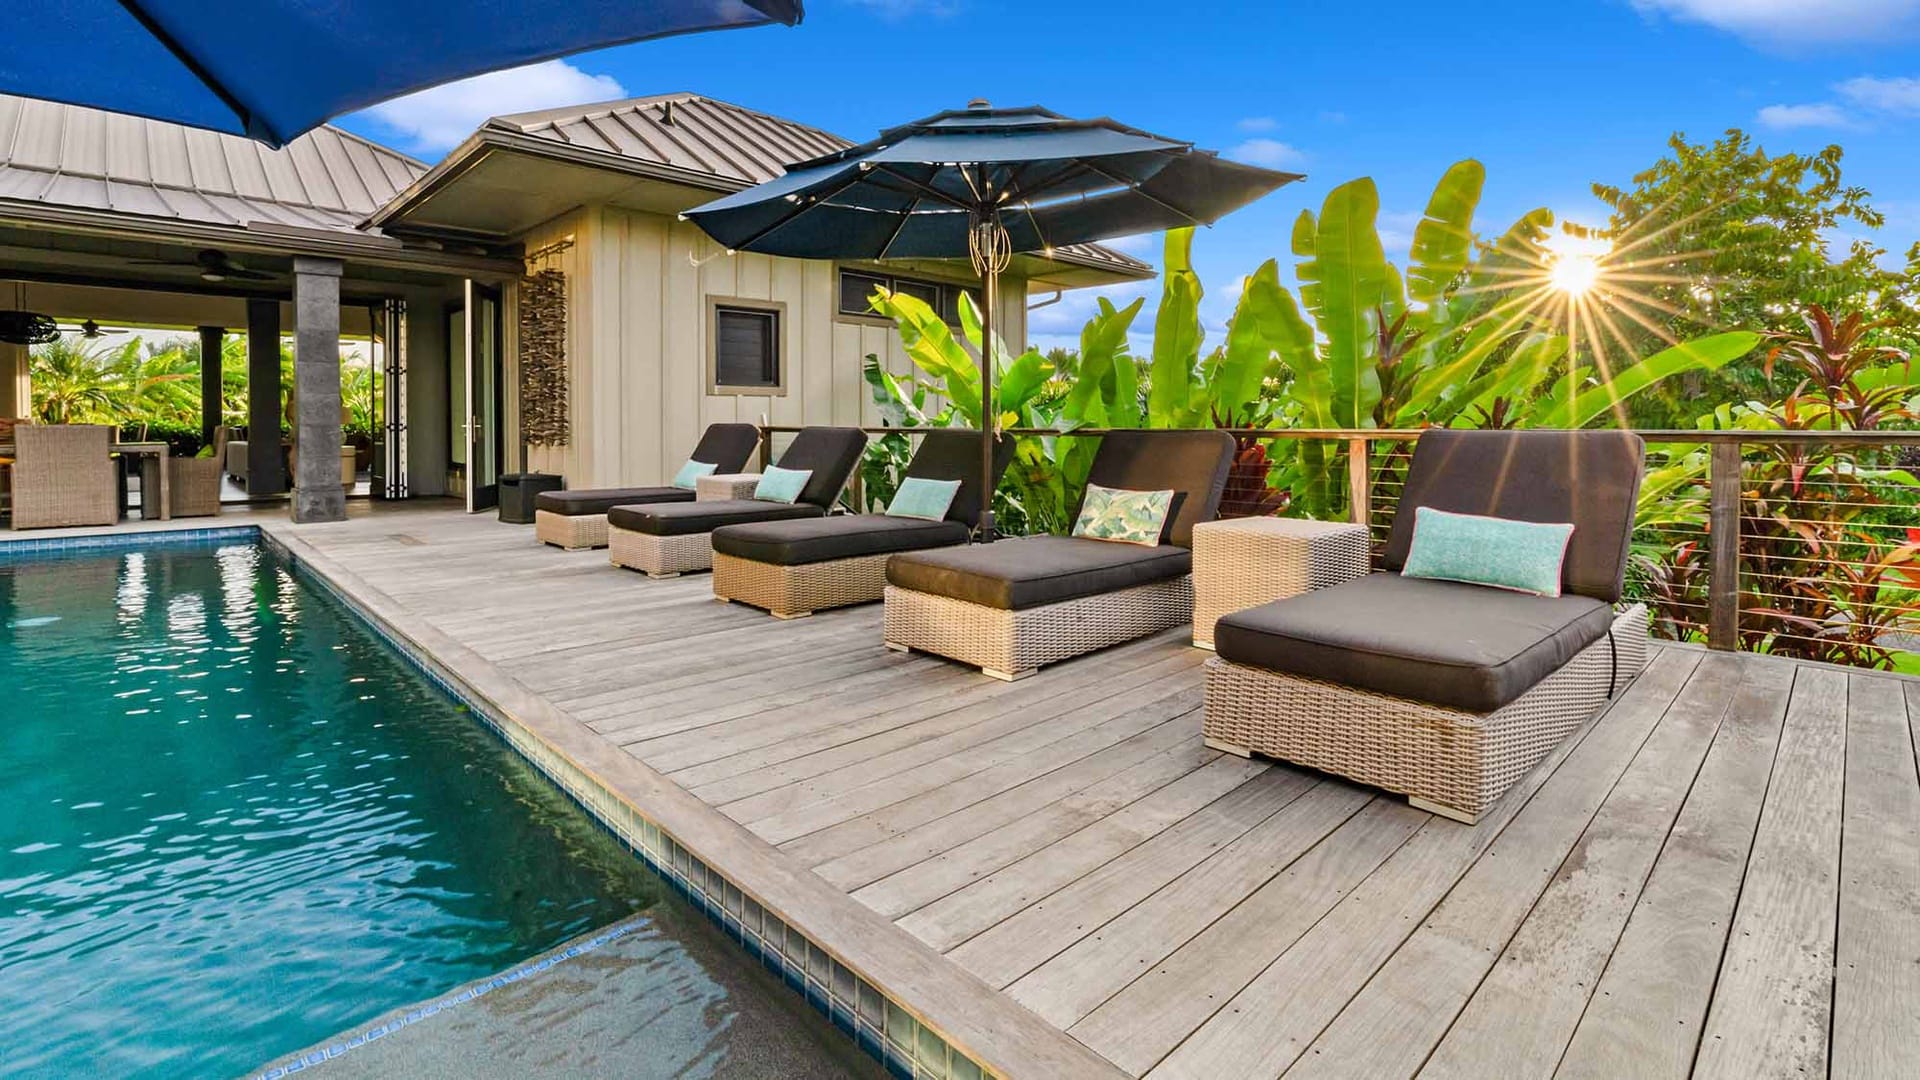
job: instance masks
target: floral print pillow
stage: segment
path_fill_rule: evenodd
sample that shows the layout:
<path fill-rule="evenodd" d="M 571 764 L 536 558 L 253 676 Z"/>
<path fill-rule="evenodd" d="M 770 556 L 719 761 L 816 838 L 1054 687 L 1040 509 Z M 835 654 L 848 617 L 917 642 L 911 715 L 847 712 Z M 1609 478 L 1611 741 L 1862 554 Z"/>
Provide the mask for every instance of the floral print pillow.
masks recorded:
<path fill-rule="evenodd" d="M 1150 491 L 1131 491 L 1090 484 L 1071 535 L 1078 537 L 1151 546 L 1158 546 L 1172 507 L 1174 492 L 1170 490 Z"/>

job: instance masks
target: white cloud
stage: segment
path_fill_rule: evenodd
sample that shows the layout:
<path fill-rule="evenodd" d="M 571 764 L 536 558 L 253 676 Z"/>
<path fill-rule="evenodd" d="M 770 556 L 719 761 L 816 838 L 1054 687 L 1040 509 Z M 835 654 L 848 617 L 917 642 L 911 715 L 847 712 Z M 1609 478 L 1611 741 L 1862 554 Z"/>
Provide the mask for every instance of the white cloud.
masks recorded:
<path fill-rule="evenodd" d="M 1836 88 L 1840 94 L 1857 105 L 1889 113 L 1920 114 L 1920 79 L 1907 77 L 1891 78 L 1858 77 L 1838 84 Z"/>
<path fill-rule="evenodd" d="M 1269 132 L 1276 130 L 1278 126 L 1276 118 L 1265 116 L 1251 117 L 1240 120 L 1236 126 L 1239 130 L 1250 133 Z"/>
<path fill-rule="evenodd" d="M 842 0 L 849 5 L 862 9 L 887 22 L 898 22 L 920 14 L 936 18 L 945 18 L 958 14 L 962 6 L 960 0 Z"/>
<path fill-rule="evenodd" d="M 1840 105 L 1829 103 L 1812 103 L 1808 104 L 1777 104 L 1764 107 L 1757 113 L 1757 120 L 1763 126 L 1779 130 L 1810 128 L 1830 128 L 1849 129 L 1857 126 L 1855 119 Z"/>
<path fill-rule="evenodd" d="M 1634 7 L 1645 14 L 1667 16 L 1677 20 L 1708 25 L 1759 43 L 1781 46 L 1884 40 L 1888 35 L 1912 29 L 1920 10 L 1920 0 L 1749 0 L 1632 0 Z"/>
<path fill-rule="evenodd" d="M 1247 163 L 1273 168 L 1279 168 L 1303 166 L 1308 161 L 1308 155 L 1290 144 L 1269 138 L 1254 138 L 1241 143 L 1228 152 L 1228 157 Z"/>
<path fill-rule="evenodd" d="M 524 67 L 494 72 L 424 90 L 371 107 L 364 114 L 407 139 L 410 149 L 429 152 L 444 151 L 459 143 L 489 118 L 499 115 L 618 99 L 629 96 L 621 84 L 610 76 L 589 74 L 564 61 L 554 60 Z"/>

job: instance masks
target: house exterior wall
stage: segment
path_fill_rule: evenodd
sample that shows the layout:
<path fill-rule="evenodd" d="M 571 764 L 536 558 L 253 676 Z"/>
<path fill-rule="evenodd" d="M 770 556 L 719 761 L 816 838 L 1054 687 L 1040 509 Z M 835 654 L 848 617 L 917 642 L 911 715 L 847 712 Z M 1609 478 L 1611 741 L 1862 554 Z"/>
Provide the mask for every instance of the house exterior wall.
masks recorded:
<path fill-rule="evenodd" d="M 539 262 L 568 274 L 571 444 L 564 448 L 529 447 L 527 468 L 563 474 L 572 488 L 658 484 L 671 478 L 708 424 L 729 421 L 797 426 L 878 424 L 881 419 L 861 375 L 865 355 L 878 355 L 889 371 L 904 375 L 913 369 L 889 322 L 837 315 L 837 264 L 721 251 L 695 226 L 665 215 L 590 206 L 570 212 L 521 237 L 530 252 L 571 235 L 573 245 Z M 710 388 L 711 299 L 779 307 L 785 380 L 782 393 L 715 392 Z M 1025 341 L 1025 282 L 1004 282 L 999 332 L 1016 349 Z M 941 276 L 916 267 L 914 277 Z"/>

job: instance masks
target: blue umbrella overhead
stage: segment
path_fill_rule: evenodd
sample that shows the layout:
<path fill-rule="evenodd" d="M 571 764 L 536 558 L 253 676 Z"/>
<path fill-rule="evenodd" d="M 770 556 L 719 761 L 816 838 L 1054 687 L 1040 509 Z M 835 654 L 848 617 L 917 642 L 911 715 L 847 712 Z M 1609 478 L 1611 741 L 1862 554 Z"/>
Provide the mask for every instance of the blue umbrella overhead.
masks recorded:
<path fill-rule="evenodd" d="M 792 166 L 782 177 L 695 208 L 684 215 L 729 250 L 818 259 L 969 258 L 982 278 L 983 475 L 991 476 L 994 427 L 992 341 L 998 279 L 1016 252 L 1032 252 L 1170 228 L 1208 224 L 1301 176 L 1222 159 L 1210 151 L 1103 119 L 1074 120 L 1038 107 L 999 110 L 977 101 L 963 111 L 951 111 L 886 131 L 870 142 Z M 981 534 L 991 536 L 991 484 L 984 484 Z"/>
<path fill-rule="evenodd" d="M 801 21 L 802 0 L 570 0 L 562 8 L 532 0 L 100 0 L 13 0 L 0 6 L 0 92 L 76 104 L 251 137 L 276 148 L 331 118 L 430 86 L 596 48 L 691 32 Z"/>

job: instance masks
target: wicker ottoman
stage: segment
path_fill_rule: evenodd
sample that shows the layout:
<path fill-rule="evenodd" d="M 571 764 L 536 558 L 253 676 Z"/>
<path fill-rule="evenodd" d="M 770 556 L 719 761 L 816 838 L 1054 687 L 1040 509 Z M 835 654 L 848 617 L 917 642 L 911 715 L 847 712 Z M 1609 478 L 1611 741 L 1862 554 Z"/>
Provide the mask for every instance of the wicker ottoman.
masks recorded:
<path fill-rule="evenodd" d="M 891 553 L 788 566 L 760 562 L 715 552 L 712 556 L 713 591 L 717 600 L 743 603 L 763 609 L 778 619 L 803 618 L 817 611 L 881 600 L 886 586 L 886 567 Z"/>
<path fill-rule="evenodd" d="M 759 474 L 718 474 L 699 477 L 696 482 L 696 501 L 726 501 L 752 498 L 761 478 Z"/>
<path fill-rule="evenodd" d="M 541 509 L 535 512 L 535 535 L 538 542 L 568 550 L 599 548 L 608 546 L 608 528 L 607 517 L 604 513 L 572 515 Z"/>
<path fill-rule="evenodd" d="M 644 571 L 649 577 L 663 578 L 710 569 L 712 556 L 711 533 L 705 532 L 682 535 L 658 536 L 610 526 L 608 547 L 610 562 L 615 566 Z"/>
<path fill-rule="evenodd" d="M 1369 532 L 1364 525 L 1268 517 L 1196 523 L 1193 532 L 1193 645 L 1211 650 L 1214 625 L 1222 615 L 1365 576 L 1369 569 Z"/>
<path fill-rule="evenodd" d="M 1631 605 L 1618 612 L 1608 634 L 1516 699 L 1491 713 L 1478 714 L 1211 658 L 1207 663 L 1203 733 L 1207 746 L 1241 756 L 1262 755 L 1324 771 L 1407 796 L 1416 807 L 1471 825 L 1508 789 L 1627 685 L 1645 666 L 1650 644 L 1645 606 Z"/>
<path fill-rule="evenodd" d="M 1184 576 L 1072 600 L 1017 610 L 1002 609 L 890 585 L 885 588 L 884 634 L 886 647 L 898 651 L 918 650 L 944 656 L 981 669 L 983 674 L 1009 682 L 1034 674 L 1038 667 L 1181 625 L 1190 619 L 1193 608 L 1191 576 Z"/>

